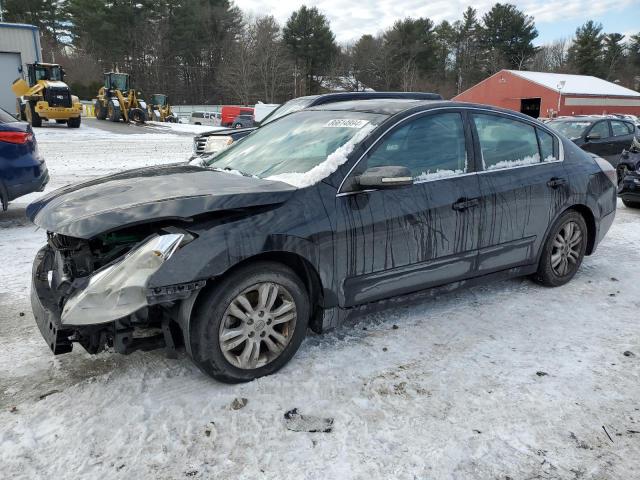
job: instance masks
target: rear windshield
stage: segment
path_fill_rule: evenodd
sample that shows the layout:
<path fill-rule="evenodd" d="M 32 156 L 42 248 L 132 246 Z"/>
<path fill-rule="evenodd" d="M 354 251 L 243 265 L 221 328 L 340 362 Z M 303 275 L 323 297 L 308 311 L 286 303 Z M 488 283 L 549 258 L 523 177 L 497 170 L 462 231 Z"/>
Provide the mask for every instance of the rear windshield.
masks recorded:
<path fill-rule="evenodd" d="M 562 121 L 558 120 L 546 123 L 549 127 L 570 139 L 574 139 L 581 138 L 587 129 L 591 126 L 593 122 L 589 121 Z"/>
<path fill-rule="evenodd" d="M 261 121 L 261 126 L 266 124 L 290 113 L 296 112 L 301 110 L 305 108 L 311 104 L 315 97 L 311 98 L 305 97 L 301 97 L 296 99 L 293 99 L 283 104 L 274 110 Z"/>
<path fill-rule="evenodd" d="M 17 119 L 13 116 L 4 110 L 0 108 L 0 123 L 12 123 L 17 121 Z"/>

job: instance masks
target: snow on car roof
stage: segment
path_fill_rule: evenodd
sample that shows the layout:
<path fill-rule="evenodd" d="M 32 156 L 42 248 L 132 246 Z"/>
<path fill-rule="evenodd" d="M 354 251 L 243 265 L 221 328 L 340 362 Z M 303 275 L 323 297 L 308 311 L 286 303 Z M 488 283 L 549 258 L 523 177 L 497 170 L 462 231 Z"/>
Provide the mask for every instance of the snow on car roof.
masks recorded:
<path fill-rule="evenodd" d="M 508 70 L 508 72 L 512 74 L 541 85 L 552 90 L 557 91 L 561 82 L 566 82 L 561 89 L 563 94 L 569 94 L 609 96 L 625 96 L 640 97 L 640 93 L 635 91 L 593 76 L 578 75 L 554 73 Z"/>

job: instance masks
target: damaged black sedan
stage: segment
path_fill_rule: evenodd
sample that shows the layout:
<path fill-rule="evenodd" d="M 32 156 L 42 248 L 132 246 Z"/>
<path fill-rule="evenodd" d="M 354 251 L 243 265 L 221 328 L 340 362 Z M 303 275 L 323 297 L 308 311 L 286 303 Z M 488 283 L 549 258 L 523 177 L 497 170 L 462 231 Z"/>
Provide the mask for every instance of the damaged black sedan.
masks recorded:
<path fill-rule="evenodd" d="M 93 354 L 109 347 L 120 353 L 182 345 L 197 365 L 209 375 L 226 382 L 246 381 L 277 371 L 291 359 L 310 328 L 318 333 L 337 326 L 349 312 L 494 279 L 528 275 L 546 286 L 562 286 L 576 274 L 584 256 L 592 254 L 614 220 L 616 201 L 616 173 L 605 160 L 594 158 L 546 126 L 526 116 L 483 106 L 440 101 L 372 100 L 330 104 L 293 113 L 263 127 L 200 166 L 181 164 L 129 171 L 55 191 L 29 206 L 30 220 L 47 231 L 48 241 L 34 260 L 32 306 L 40 331 L 55 354 L 68 352 L 76 342 Z"/>

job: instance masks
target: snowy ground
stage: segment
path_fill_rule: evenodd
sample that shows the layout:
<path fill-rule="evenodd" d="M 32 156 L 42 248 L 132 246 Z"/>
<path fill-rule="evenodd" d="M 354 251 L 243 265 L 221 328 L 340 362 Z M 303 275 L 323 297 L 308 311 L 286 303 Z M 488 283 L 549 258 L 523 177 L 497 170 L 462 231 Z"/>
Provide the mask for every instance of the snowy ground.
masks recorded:
<path fill-rule="evenodd" d="M 428 302 L 355 319 L 337 331 L 321 336 L 310 335 L 292 362 L 278 374 L 243 385 L 225 386 L 206 377 L 183 355 L 177 360 L 166 359 L 161 351 L 122 356 L 106 353 L 91 357 L 78 348 L 68 355 L 52 357 L 33 321 L 27 297 L 31 260 L 45 238 L 24 219 L 24 200 L 0 216 L 0 460 L 3 478 L 159 478 L 470 479 L 637 479 L 640 471 L 640 340 L 638 308 L 640 212 L 621 208 L 610 233 L 595 255 L 586 259 L 574 282 L 559 289 L 545 289 L 523 278 L 441 296 Z M 78 131 L 38 131 L 38 138 L 56 185 L 122 169 L 183 159 L 189 154 L 191 138 L 184 135 L 109 135 L 84 128 Z M 286 430 L 282 414 L 295 407 L 304 414 L 335 418 L 331 433 L 303 433 Z M 234 411 L 230 406 L 235 398 L 248 398 L 247 406 Z"/>

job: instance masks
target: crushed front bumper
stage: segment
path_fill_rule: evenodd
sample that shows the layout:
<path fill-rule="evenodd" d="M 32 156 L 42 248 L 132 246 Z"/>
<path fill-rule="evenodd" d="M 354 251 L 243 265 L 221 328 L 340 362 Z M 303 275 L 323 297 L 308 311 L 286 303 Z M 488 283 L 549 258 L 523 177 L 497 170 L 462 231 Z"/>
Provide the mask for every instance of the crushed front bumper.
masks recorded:
<path fill-rule="evenodd" d="M 640 201 L 640 174 L 634 172 L 626 174 L 618 186 L 618 196 L 624 200 L 635 201 Z"/>
<path fill-rule="evenodd" d="M 60 307 L 56 304 L 55 298 L 49 284 L 49 272 L 53 272 L 55 256 L 53 251 L 49 246 L 45 246 L 38 252 L 34 261 L 32 273 L 31 304 L 34 317 L 40 331 L 47 344 L 56 355 L 70 352 L 72 348 L 71 338 L 75 332 L 62 328 Z"/>

